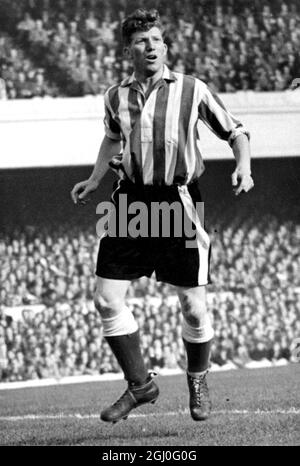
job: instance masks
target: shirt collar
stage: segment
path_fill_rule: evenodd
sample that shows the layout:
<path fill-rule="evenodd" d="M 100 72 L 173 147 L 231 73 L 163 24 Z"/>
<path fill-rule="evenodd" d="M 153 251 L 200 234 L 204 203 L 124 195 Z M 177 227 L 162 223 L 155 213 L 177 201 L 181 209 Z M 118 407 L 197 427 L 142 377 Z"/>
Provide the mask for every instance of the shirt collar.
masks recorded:
<path fill-rule="evenodd" d="M 168 65 L 164 65 L 163 73 L 162 78 L 163 79 L 166 81 L 176 81 L 177 79 L 173 72 L 166 66 Z M 134 72 L 132 75 L 124 79 L 121 83 L 121 87 L 126 87 L 131 85 L 136 81 L 135 74 Z"/>

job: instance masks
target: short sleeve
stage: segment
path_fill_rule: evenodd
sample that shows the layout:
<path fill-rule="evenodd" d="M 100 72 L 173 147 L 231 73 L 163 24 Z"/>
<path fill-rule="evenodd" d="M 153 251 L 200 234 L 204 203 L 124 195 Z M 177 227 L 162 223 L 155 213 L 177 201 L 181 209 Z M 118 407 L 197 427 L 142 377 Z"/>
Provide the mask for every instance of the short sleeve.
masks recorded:
<path fill-rule="evenodd" d="M 225 107 L 221 99 L 206 86 L 205 87 L 201 101 L 198 107 L 198 114 L 200 119 L 220 138 L 227 141 L 231 147 L 236 138 L 241 134 L 245 134 L 250 140 L 250 133 L 239 120 L 234 117 Z"/>
<path fill-rule="evenodd" d="M 120 126 L 115 115 L 114 114 L 109 101 L 109 96 L 108 91 L 104 94 L 105 112 L 104 122 L 105 128 L 105 133 L 108 138 L 118 141 L 122 141 L 122 135 Z"/>

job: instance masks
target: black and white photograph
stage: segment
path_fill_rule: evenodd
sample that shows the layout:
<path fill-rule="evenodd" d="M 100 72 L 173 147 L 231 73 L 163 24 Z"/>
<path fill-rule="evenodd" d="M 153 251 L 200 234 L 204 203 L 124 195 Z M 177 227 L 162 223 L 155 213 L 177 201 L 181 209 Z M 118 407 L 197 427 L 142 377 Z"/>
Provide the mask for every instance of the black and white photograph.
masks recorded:
<path fill-rule="evenodd" d="M 196 463 L 204 458 L 201 447 L 300 446 L 300 2 L 289 0 L 0 0 L 0 447 L 90 447 L 96 463 Z M 72 450 L 72 458 L 88 459 L 86 448 Z"/>

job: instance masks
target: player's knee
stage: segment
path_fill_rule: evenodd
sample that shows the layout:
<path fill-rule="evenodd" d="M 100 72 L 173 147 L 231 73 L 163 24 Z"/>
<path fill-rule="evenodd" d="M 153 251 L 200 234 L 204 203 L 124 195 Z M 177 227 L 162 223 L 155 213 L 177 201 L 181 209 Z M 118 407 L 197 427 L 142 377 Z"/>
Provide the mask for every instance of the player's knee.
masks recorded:
<path fill-rule="evenodd" d="M 214 332 L 209 315 L 206 312 L 200 319 L 197 326 L 190 324 L 183 315 L 182 330 L 182 335 L 183 339 L 189 342 L 194 343 L 203 343 L 211 340 L 214 336 Z"/>
<path fill-rule="evenodd" d="M 123 307 L 125 302 L 113 293 L 108 290 L 103 288 L 104 289 L 97 289 L 94 296 L 94 304 L 99 313 L 100 313 L 101 317 L 106 318 L 112 317 L 118 314 Z"/>
<path fill-rule="evenodd" d="M 200 327 L 201 323 L 205 318 L 207 311 L 205 302 L 200 300 L 194 299 L 190 297 L 186 297 L 182 302 L 182 310 L 183 316 L 186 322 L 190 325 L 194 327 Z"/>
<path fill-rule="evenodd" d="M 123 306 L 117 314 L 108 316 L 102 316 L 103 334 L 104 337 L 108 337 L 132 334 L 138 330 L 138 326 L 132 313 L 127 306 Z"/>

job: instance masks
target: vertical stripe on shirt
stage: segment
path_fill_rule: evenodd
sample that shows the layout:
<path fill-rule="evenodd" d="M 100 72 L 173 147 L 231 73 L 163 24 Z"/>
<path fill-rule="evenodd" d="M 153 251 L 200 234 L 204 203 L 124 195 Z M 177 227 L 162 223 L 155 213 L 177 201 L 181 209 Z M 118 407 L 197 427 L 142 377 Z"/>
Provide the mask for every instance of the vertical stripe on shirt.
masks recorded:
<path fill-rule="evenodd" d="M 174 175 L 177 158 L 178 138 L 178 131 L 180 111 L 180 106 L 179 104 L 181 97 L 183 81 L 183 75 L 179 73 L 175 75 L 177 79 L 175 84 L 174 82 L 169 84 L 169 96 L 166 115 L 165 130 L 165 184 L 172 184 L 173 182 Z"/>
<path fill-rule="evenodd" d="M 135 123 L 137 119 L 140 115 L 140 108 L 138 98 L 138 94 L 139 94 L 135 89 L 129 88 L 128 101 L 128 109 L 130 117 L 131 128 L 133 128 Z"/>
<path fill-rule="evenodd" d="M 197 125 L 195 125 L 193 129 L 193 134 L 194 132 L 193 138 L 194 142 L 195 160 L 195 172 L 198 177 L 203 173 L 204 169 L 204 165 L 202 156 L 200 148 L 200 141 L 198 138 L 198 132 Z M 193 174 L 194 173 L 189 174 L 192 176 Z"/>
<path fill-rule="evenodd" d="M 153 185 L 154 169 L 154 164 L 153 141 L 153 132 L 154 110 L 156 106 L 157 92 L 157 88 L 151 92 L 146 101 L 141 115 L 141 137 L 142 160 L 143 180 L 144 184 L 149 185 L 147 184 Z"/>
<path fill-rule="evenodd" d="M 158 88 L 154 113 L 153 126 L 153 184 L 164 184 L 165 176 L 165 131 L 166 121 L 167 107 L 169 96 L 169 87 L 164 81 Z"/>
<path fill-rule="evenodd" d="M 185 184 L 188 175 L 187 170 L 187 164 L 185 158 L 185 150 L 187 139 L 193 100 L 195 83 L 195 79 L 188 76 L 184 76 L 181 97 L 180 108 L 180 112 L 178 132 L 178 143 L 177 158 L 174 176 L 174 183 Z"/>
<path fill-rule="evenodd" d="M 119 125 L 121 129 L 121 123 L 118 112 L 120 103 L 119 94 L 119 88 L 116 84 L 116 86 L 112 86 L 108 91 L 108 100 L 110 104 L 110 109 L 114 115 L 115 122 L 116 121 Z"/>
<path fill-rule="evenodd" d="M 197 126 L 197 122 L 198 108 L 196 97 L 197 97 L 197 88 L 194 84 L 193 94 L 189 124 L 187 137 L 184 155 L 184 158 L 186 162 L 187 168 L 187 175 L 186 182 L 189 183 L 197 172 L 196 171 L 196 165 L 197 159 L 200 155 L 196 142 L 197 141 L 194 136 L 195 132 L 195 127 Z"/>
<path fill-rule="evenodd" d="M 133 88 L 129 88 L 127 103 L 128 101 L 128 109 L 131 129 L 130 131 L 129 144 L 129 148 L 128 146 L 130 156 L 128 162 L 131 167 L 131 171 L 137 182 L 142 182 L 142 169 L 141 140 L 140 136 L 141 132 L 140 127 L 140 121 L 141 116 L 140 112 L 140 108 L 138 100 L 138 91 Z"/>
<path fill-rule="evenodd" d="M 131 130 L 131 123 L 129 110 L 128 105 L 128 100 L 129 92 L 130 88 L 126 88 L 121 90 L 119 87 L 118 92 L 118 99 L 119 103 L 118 110 L 117 114 L 120 119 L 120 121 L 121 129 L 126 139 L 126 141 L 127 145 L 129 141 L 128 141 L 126 136 Z"/>

